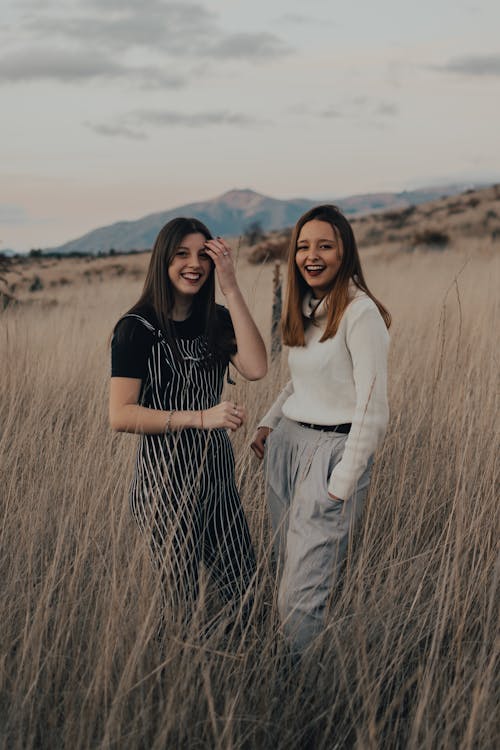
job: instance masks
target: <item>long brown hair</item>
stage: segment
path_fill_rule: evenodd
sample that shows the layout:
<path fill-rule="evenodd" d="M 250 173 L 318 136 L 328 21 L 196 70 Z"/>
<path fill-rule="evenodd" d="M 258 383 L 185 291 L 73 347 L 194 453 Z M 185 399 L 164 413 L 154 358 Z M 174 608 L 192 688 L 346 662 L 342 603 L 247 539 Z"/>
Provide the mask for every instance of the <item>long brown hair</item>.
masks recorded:
<path fill-rule="evenodd" d="M 373 300 L 380 312 L 387 327 L 391 325 L 391 315 L 369 290 L 363 274 L 355 237 L 350 223 L 336 206 L 329 204 L 323 204 L 309 210 L 299 218 L 292 233 L 288 261 L 288 279 L 282 319 L 282 333 L 284 343 L 289 346 L 305 346 L 304 325 L 304 317 L 302 311 L 303 298 L 309 288 L 299 271 L 295 260 L 298 238 L 303 227 L 308 221 L 317 220 L 330 224 L 338 241 L 341 245 L 342 253 L 341 264 L 330 289 L 326 294 L 327 320 L 325 330 L 320 341 L 325 341 L 336 334 L 342 316 L 351 299 L 348 286 L 353 283 Z"/>
<path fill-rule="evenodd" d="M 161 229 L 155 241 L 142 293 L 139 299 L 127 313 L 135 313 L 146 307 L 153 310 L 163 334 L 174 351 L 178 355 L 171 315 L 175 303 L 174 291 L 168 273 L 168 268 L 185 235 L 200 233 L 208 240 L 213 238 L 205 224 L 195 218 L 178 217 L 171 220 Z M 208 353 L 232 354 L 235 350 L 234 340 L 226 322 L 222 317 L 217 315 L 217 307 L 215 301 L 215 278 L 213 262 L 207 279 L 198 293 L 194 296 L 191 315 L 204 323 L 203 327 L 207 342 Z"/>

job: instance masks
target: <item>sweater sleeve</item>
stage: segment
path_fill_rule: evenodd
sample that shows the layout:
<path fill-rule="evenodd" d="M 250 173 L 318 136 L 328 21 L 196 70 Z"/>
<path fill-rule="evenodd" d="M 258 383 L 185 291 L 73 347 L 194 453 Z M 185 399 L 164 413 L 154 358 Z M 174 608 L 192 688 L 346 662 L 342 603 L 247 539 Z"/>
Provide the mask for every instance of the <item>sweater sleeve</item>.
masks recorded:
<path fill-rule="evenodd" d="M 348 499 L 356 489 L 356 485 L 373 454 L 383 439 L 387 426 L 389 414 L 387 395 L 387 364 L 389 337 L 386 326 L 378 310 L 373 306 L 362 306 L 353 319 L 347 322 L 346 343 L 351 356 L 356 397 L 356 405 L 351 428 L 341 460 L 334 469 L 330 477 L 328 488 L 329 493 L 344 500 Z"/>
<path fill-rule="evenodd" d="M 260 421 L 258 426 L 267 427 L 274 429 L 283 415 L 282 410 L 283 405 L 288 398 L 293 392 L 293 384 L 290 379 L 280 393 L 273 404 L 268 411 Z"/>

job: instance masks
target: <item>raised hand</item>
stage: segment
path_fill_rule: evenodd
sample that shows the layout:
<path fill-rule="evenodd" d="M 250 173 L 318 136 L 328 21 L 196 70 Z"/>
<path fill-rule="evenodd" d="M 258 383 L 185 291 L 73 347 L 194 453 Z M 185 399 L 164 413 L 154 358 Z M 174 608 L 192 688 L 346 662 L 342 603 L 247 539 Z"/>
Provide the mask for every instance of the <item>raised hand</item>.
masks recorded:
<path fill-rule="evenodd" d="M 249 380 L 256 380 L 264 377 L 267 371 L 267 357 L 264 343 L 257 327 L 251 315 L 237 282 L 231 248 L 221 237 L 205 241 L 205 248 L 215 267 L 220 288 L 225 297 L 224 301 L 230 315 L 234 330 L 237 350 L 235 354 L 231 356 L 231 361 L 241 375 Z"/>
<path fill-rule="evenodd" d="M 205 245 L 208 254 L 214 263 L 221 291 L 225 295 L 238 288 L 232 254 L 230 246 L 222 238 L 218 237 L 217 238 L 206 241 Z"/>

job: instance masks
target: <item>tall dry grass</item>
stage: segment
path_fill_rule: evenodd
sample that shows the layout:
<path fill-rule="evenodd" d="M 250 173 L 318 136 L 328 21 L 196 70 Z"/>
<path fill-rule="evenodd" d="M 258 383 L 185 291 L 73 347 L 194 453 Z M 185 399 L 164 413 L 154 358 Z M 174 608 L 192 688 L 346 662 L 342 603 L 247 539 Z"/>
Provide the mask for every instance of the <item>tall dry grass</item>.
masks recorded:
<path fill-rule="evenodd" d="M 258 593 L 251 623 L 243 634 L 200 639 L 196 619 L 187 637 L 174 625 L 162 650 L 156 639 L 158 592 L 142 540 L 129 514 L 127 499 L 135 437 L 111 434 L 107 424 L 108 335 L 117 316 L 137 297 L 138 285 L 123 279 L 101 285 L 59 290 L 58 305 L 7 310 L 0 318 L 2 502 L 0 534 L 1 564 L 0 746 L 7 748 L 345 748 L 493 748 L 499 745 L 495 680 L 498 670 L 498 497 L 496 432 L 498 349 L 494 350 L 494 334 L 498 321 L 498 260 L 470 247 L 471 259 L 460 253 L 367 260 L 367 277 L 393 314 L 390 390 L 392 417 L 387 438 L 377 460 L 368 505 L 356 545 L 349 556 L 314 670 L 290 668 L 277 621 L 262 475 L 248 448 L 248 435 L 287 374 L 282 362 L 262 384 L 237 383 L 237 399 L 246 401 L 250 414 L 248 431 L 236 434 L 237 473 L 259 559 Z M 249 297 L 262 325 L 269 324 L 271 269 L 242 269 Z"/>

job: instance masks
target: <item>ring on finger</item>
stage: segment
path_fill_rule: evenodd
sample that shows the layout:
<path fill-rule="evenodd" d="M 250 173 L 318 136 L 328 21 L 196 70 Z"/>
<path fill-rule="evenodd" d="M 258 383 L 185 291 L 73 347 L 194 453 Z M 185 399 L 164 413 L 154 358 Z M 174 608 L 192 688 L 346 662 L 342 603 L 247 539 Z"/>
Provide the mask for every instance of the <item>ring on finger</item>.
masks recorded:
<path fill-rule="evenodd" d="M 223 253 L 221 253 L 225 256 L 226 256 L 228 255 L 228 251 L 223 251 Z"/>

